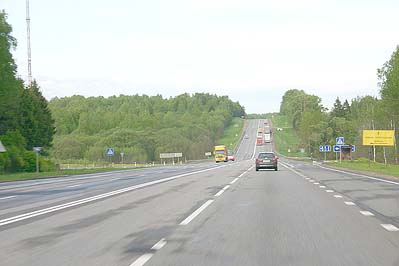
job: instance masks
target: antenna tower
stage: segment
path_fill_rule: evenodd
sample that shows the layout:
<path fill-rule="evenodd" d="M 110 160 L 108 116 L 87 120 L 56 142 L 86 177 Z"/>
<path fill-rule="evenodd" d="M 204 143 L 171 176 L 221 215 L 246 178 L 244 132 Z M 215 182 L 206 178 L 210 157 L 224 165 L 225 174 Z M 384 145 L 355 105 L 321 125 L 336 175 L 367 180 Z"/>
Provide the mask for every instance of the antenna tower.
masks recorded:
<path fill-rule="evenodd" d="M 30 17 L 29 4 L 29 0 L 26 0 L 26 15 L 27 33 L 27 44 L 28 62 L 28 86 L 31 86 L 32 81 L 32 77 L 31 60 L 31 51 L 30 32 Z"/>

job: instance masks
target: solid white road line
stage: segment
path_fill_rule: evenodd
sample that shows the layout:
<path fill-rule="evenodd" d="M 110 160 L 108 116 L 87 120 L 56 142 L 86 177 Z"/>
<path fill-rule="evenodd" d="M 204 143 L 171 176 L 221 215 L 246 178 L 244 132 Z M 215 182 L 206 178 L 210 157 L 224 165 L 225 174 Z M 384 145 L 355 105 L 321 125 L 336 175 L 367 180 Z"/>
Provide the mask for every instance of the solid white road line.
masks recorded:
<path fill-rule="evenodd" d="M 189 216 L 180 223 L 180 225 L 186 225 L 188 224 L 197 216 L 211 204 L 213 203 L 213 200 L 209 200 L 206 202 L 199 208 L 195 211 Z"/>
<path fill-rule="evenodd" d="M 344 203 L 347 205 L 351 206 L 355 206 L 356 204 L 354 202 L 350 202 L 346 201 Z"/>
<path fill-rule="evenodd" d="M 57 178 L 57 180 L 45 181 L 41 180 L 37 180 L 34 182 L 25 185 L 15 185 L 3 187 L 0 188 L 0 190 L 18 189 L 23 188 L 28 188 L 34 186 L 52 184 L 56 184 L 66 182 L 70 182 L 80 180 L 89 180 L 89 179 L 105 177 L 110 176 L 121 173 L 131 171 L 127 170 L 123 170 L 125 171 L 121 171 L 107 172 L 103 174 L 99 173 L 89 174 L 84 175 L 84 177 L 69 177 L 66 179 L 61 179 Z M 97 181 L 101 181 L 103 180 L 99 180 Z"/>
<path fill-rule="evenodd" d="M 309 177 L 307 177 L 301 173 L 291 168 L 286 166 L 287 165 L 281 164 L 282 165 L 289 170 L 302 177 L 307 179 Z"/>
<path fill-rule="evenodd" d="M 332 190 L 326 190 L 327 193 L 331 193 L 335 191 Z"/>
<path fill-rule="evenodd" d="M 230 182 L 230 184 L 234 184 L 237 180 L 238 181 L 239 178 L 236 178 Z"/>
<path fill-rule="evenodd" d="M 17 196 L 7 196 L 9 197 L 4 197 L 0 198 L 0 200 L 3 200 L 13 198 Z"/>
<path fill-rule="evenodd" d="M 161 240 L 154 245 L 151 249 L 154 250 L 159 250 L 166 245 L 167 241 L 163 238 Z"/>
<path fill-rule="evenodd" d="M 343 196 L 339 195 L 334 195 L 335 198 L 343 198 Z"/>
<path fill-rule="evenodd" d="M 318 166 L 321 168 L 332 171 L 346 174 L 351 175 L 358 176 L 374 180 L 383 182 L 392 184 L 399 185 L 399 183 L 397 182 L 387 180 L 373 177 L 368 176 L 354 173 L 344 171 L 330 168 L 321 166 Z"/>
<path fill-rule="evenodd" d="M 374 216 L 374 214 L 368 211 L 360 211 L 361 214 L 365 216 Z"/>
<path fill-rule="evenodd" d="M 226 166 L 225 164 L 224 166 L 220 166 L 206 169 L 198 171 L 192 172 L 170 177 L 149 182 L 117 190 L 83 199 L 43 209 L 23 214 L 0 220 L 0 226 L 9 224 L 24 220 L 49 213 L 79 205 L 90 202 L 120 194 L 124 193 L 141 188 L 165 182 L 187 176 L 221 168 Z"/>
<path fill-rule="evenodd" d="M 398 228 L 395 226 L 391 224 L 381 224 L 381 226 L 387 230 L 392 232 L 396 232 L 399 231 L 399 228 Z"/>
<path fill-rule="evenodd" d="M 130 266 L 141 266 L 145 264 L 154 254 L 150 253 L 146 253 L 148 254 L 144 254 L 137 259 L 137 260 L 133 262 Z"/>

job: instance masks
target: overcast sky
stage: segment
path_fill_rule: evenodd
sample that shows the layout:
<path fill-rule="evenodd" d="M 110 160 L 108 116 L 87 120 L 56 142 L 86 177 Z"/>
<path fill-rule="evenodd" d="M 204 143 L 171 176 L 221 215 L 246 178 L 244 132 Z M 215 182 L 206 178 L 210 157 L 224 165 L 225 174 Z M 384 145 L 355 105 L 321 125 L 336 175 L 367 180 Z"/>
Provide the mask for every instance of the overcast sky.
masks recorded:
<path fill-rule="evenodd" d="M 74 95 L 97 96 L 125 95 L 139 94 L 173 96 L 186 92 L 207 92 L 226 95 L 245 106 L 247 113 L 262 113 L 278 111 L 282 96 L 287 89 L 301 89 L 321 97 L 325 106 L 331 106 L 336 97 L 351 99 L 357 96 L 371 95 L 378 96 L 376 69 L 389 59 L 399 42 L 399 0 L 335 0 L 331 1 L 301 0 L 145 0 L 138 1 L 128 0 L 56 0 L 31 0 L 32 69 L 34 78 L 38 80 L 44 95 L 48 98 Z M 2 0 L 0 5 L 9 15 L 8 22 L 13 26 L 13 35 L 18 41 L 18 47 L 14 54 L 20 76 L 25 80 L 27 71 L 25 10 L 25 0 Z"/>

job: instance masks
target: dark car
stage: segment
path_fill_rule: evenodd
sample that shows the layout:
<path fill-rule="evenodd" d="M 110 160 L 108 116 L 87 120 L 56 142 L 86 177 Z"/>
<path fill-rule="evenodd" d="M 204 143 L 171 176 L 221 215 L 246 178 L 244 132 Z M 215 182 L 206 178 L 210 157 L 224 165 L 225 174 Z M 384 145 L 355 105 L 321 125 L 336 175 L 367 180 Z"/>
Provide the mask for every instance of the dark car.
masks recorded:
<path fill-rule="evenodd" d="M 258 155 L 257 159 L 256 157 L 256 171 L 263 168 L 266 169 L 274 169 L 276 172 L 278 169 L 278 158 L 275 154 L 274 152 L 260 152 Z"/>

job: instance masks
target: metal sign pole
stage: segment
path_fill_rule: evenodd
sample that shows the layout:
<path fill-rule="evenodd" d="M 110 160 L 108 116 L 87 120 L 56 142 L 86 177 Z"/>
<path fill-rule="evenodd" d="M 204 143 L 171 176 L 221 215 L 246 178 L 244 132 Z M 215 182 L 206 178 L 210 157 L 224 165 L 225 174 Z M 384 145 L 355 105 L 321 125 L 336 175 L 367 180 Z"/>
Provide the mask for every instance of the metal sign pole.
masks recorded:
<path fill-rule="evenodd" d="M 39 152 L 36 152 L 36 173 L 39 174 Z"/>
<path fill-rule="evenodd" d="M 342 162 L 342 148 L 340 145 L 340 165 Z"/>

